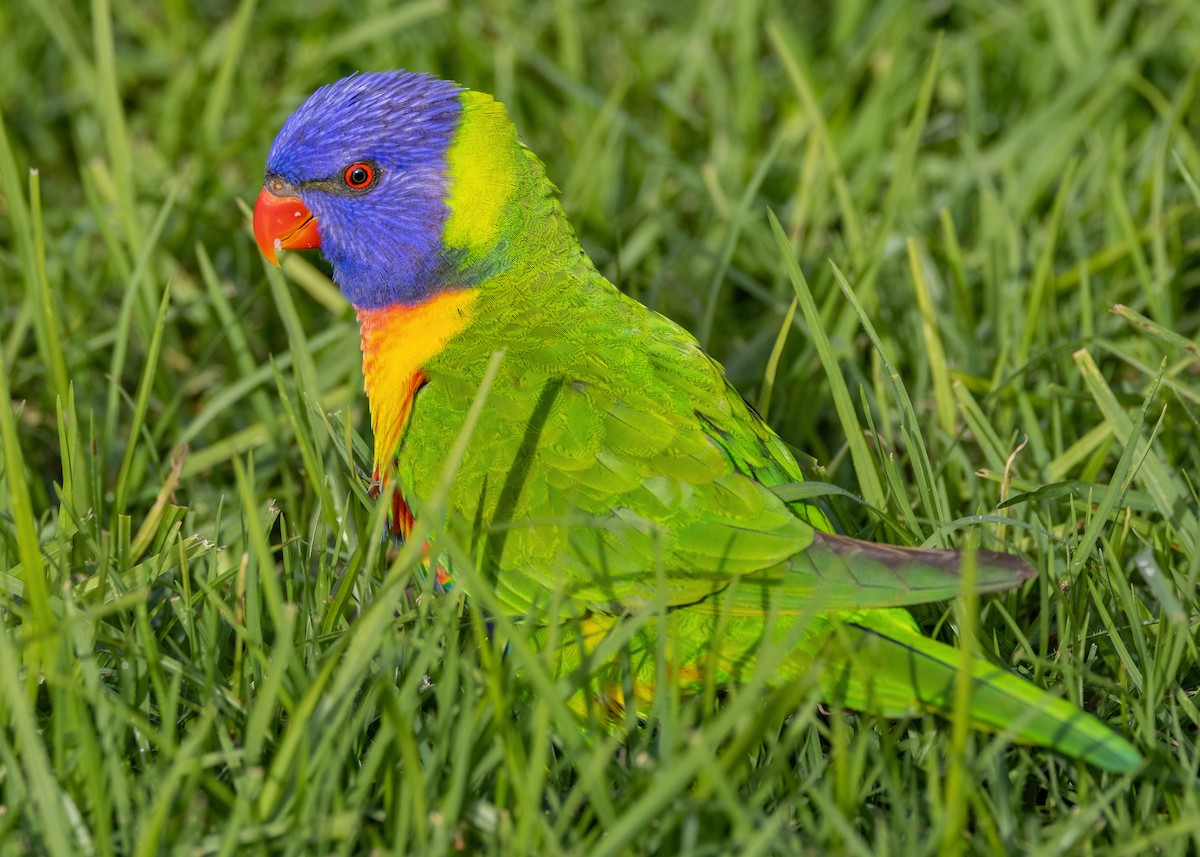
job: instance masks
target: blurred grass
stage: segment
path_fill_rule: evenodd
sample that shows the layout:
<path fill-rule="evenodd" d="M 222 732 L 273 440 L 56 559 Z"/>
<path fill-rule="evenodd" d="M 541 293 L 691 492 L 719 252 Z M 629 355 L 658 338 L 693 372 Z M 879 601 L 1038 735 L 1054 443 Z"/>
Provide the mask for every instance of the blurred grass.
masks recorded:
<path fill-rule="evenodd" d="M 3 477 L 0 520 L 0 852 L 65 854 L 446 852 L 567 853 L 1190 853 L 1200 849 L 1197 657 L 1200 273 L 1199 8 L 1192 0 L 1077 2 L 641 4 L 374 2 L 359 5 L 22 0 L 0 6 L 0 249 Z M 309 91 L 350 71 L 402 67 L 431 71 L 498 95 L 547 167 L 590 254 L 621 287 L 699 333 L 752 402 L 769 386 L 772 425 L 819 464 L 818 478 L 865 497 L 866 507 L 827 489 L 834 516 L 854 534 L 905 542 L 962 543 L 964 529 L 1035 559 L 1040 579 L 960 620 L 943 604 L 917 611 L 928 630 L 950 640 L 974 625 L 974 647 L 1083 705 L 1138 741 L 1150 761 L 1135 777 L 1111 777 L 987 736 L 961 736 L 931 717 L 895 723 L 820 713 L 809 687 L 735 689 L 722 699 L 660 705 L 657 728 L 583 739 L 544 658 L 517 627 L 505 659 L 491 647 L 480 607 L 430 592 L 411 552 L 382 544 L 383 505 L 365 497 L 370 464 L 355 322 L 313 259 L 289 258 L 283 276 L 263 266 L 245 225 L 273 133 Z"/>

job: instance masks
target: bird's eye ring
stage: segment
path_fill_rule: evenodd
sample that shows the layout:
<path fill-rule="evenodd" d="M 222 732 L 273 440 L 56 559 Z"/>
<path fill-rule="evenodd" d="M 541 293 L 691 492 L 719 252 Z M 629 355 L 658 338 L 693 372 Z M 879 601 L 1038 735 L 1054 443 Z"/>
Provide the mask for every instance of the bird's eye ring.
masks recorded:
<path fill-rule="evenodd" d="M 363 190 L 371 186 L 375 179 L 375 171 L 370 164 L 363 162 L 358 162 L 348 166 L 344 172 L 344 180 L 347 186 L 355 190 Z"/>

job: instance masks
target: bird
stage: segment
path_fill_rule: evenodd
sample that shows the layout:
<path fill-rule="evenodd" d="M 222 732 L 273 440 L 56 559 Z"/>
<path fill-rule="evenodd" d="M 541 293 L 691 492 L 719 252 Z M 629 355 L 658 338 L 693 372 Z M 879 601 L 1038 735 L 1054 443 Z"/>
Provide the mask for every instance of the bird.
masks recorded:
<path fill-rule="evenodd" d="M 438 565 L 438 578 L 479 599 L 485 586 L 492 609 L 573 630 L 555 635 L 550 659 L 560 677 L 591 670 L 570 703 L 580 713 L 599 710 L 610 724 L 653 703 L 663 675 L 682 696 L 746 682 L 764 656 L 773 658 L 772 684 L 812 679 L 828 703 L 889 718 L 951 713 L 962 652 L 923 633 L 907 607 L 962 594 L 962 552 L 876 544 L 836 533 L 819 506 L 783 499 L 778 488 L 804 480 L 791 450 L 732 386 L 722 366 L 681 326 L 626 295 L 598 272 L 578 240 L 540 159 L 521 142 L 504 106 L 490 95 L 426 73 L 399 71 L 357 73 L 316 89 L 284 123 L 270 148 L 251 223 L 265 260 L 277 266 L 279 250 L 319 249 L 332 269 L 332 279 L 357 312 L 374 447 L 373 489 L 392 484 L 391 526 L 402 540 L 429 514 L 429 532 L 472 562 L 475 575 Z M 1141 765 L 1140 751 L 1093 715 L 974 654 L 968 662 L 970 725 L 1123 774 Z M 1017 587 L 1036 574 L 1025 559 L 981 549 L 973 552 L 974 589 L 987 594 Z M 497 351 L 502 353 L 448 493 L 435 498 L 440 474 Z M 595 655 L 603 641 L 623 632 L 624 657 Z M 630 631 L 621 628 L 647 609 L 659 612 Z"/>

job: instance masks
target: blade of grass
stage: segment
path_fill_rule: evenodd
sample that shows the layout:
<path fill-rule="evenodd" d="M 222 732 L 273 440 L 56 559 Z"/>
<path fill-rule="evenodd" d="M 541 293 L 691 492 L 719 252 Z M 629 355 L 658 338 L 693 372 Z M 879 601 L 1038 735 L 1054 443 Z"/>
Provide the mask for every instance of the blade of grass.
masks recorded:
<path fill-rule="evenodd" d="M 1148 409 L 1157 393 L 1161 371 L 1159 377 L 1155 379 L 1136 417 L 1125 434 L 1125 447 L 1113 472 L 1112 482 L 1099 500 L 1094 513 L 1076 547 L 1068 572 L 1072 579 L 1078 576 L 1090 555 L 1103 527 L 1108 526 L 1114 509 L 1137 474 L 1139 466 L 1144 466 L 1154 437 L 1144 443 L 1141 434 Z M 1086 382 L 1092 387 L 1098 399 L 1108 392 L 1087 350 L 1081 350 L 1074 355 Z"/>
<path fill-rule="evenodd" d="M 822 322 L 811 292 L 793 252 L 785 231 L 772 211 L 767 212 L 776 240 L 776 245 L 826 374 L 839 419 L 846 435 L 855 471 L 863 497 L 868 504 L 882 509 L 885 505 L 885 496 L 870 452 L 868 448 L 844 378 L 839 369 L 838 361 Z"/>
<path fill-rule="evenodd" d="M 907 391 L 865 309 L 843 274 L 836 265 L 832 265 L 835 279 L 883 362 L 894 397 L 900 410 L 902 433 L 906 440 L 923 505 L 933 513 L 939 522 L 950 519 L 943 488 L 935 478 L 918 420 Z"/>
<path fill-rule="evenodd" d="M 123 453 L 116 482 L 112 512 L 115 516 L 123 514 L 127 508 L 133 478 L 132 469 L 139 449 L 138 440 L 147 416 L 150 396 L 159 362 L 159 357 L 171 294 L 169 285 L 162 295 L 147 351 L 147 355 L 128 432 L 129 442 Z"/>

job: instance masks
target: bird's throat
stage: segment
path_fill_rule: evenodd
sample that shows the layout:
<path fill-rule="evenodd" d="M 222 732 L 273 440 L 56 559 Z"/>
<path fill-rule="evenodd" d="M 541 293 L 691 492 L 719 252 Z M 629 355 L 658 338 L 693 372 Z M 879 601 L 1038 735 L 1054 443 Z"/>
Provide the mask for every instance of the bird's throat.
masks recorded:
<path fill-rule="evenodd" d="M 358 310 L 360 326 L 365 388 L 369 401 L 374 439 L 375 474 L 380 484 L 386 483 L 403 429 L 410 415 L 414 396 L 425 379 L 424 368 L 426 363 L 443 349 L 447 342 L 469 323 L 471 310 L 478 292 L 475 288 L 443 292 L 423 302 L 411 305 L 397 303 L 383 308 Z"/>

